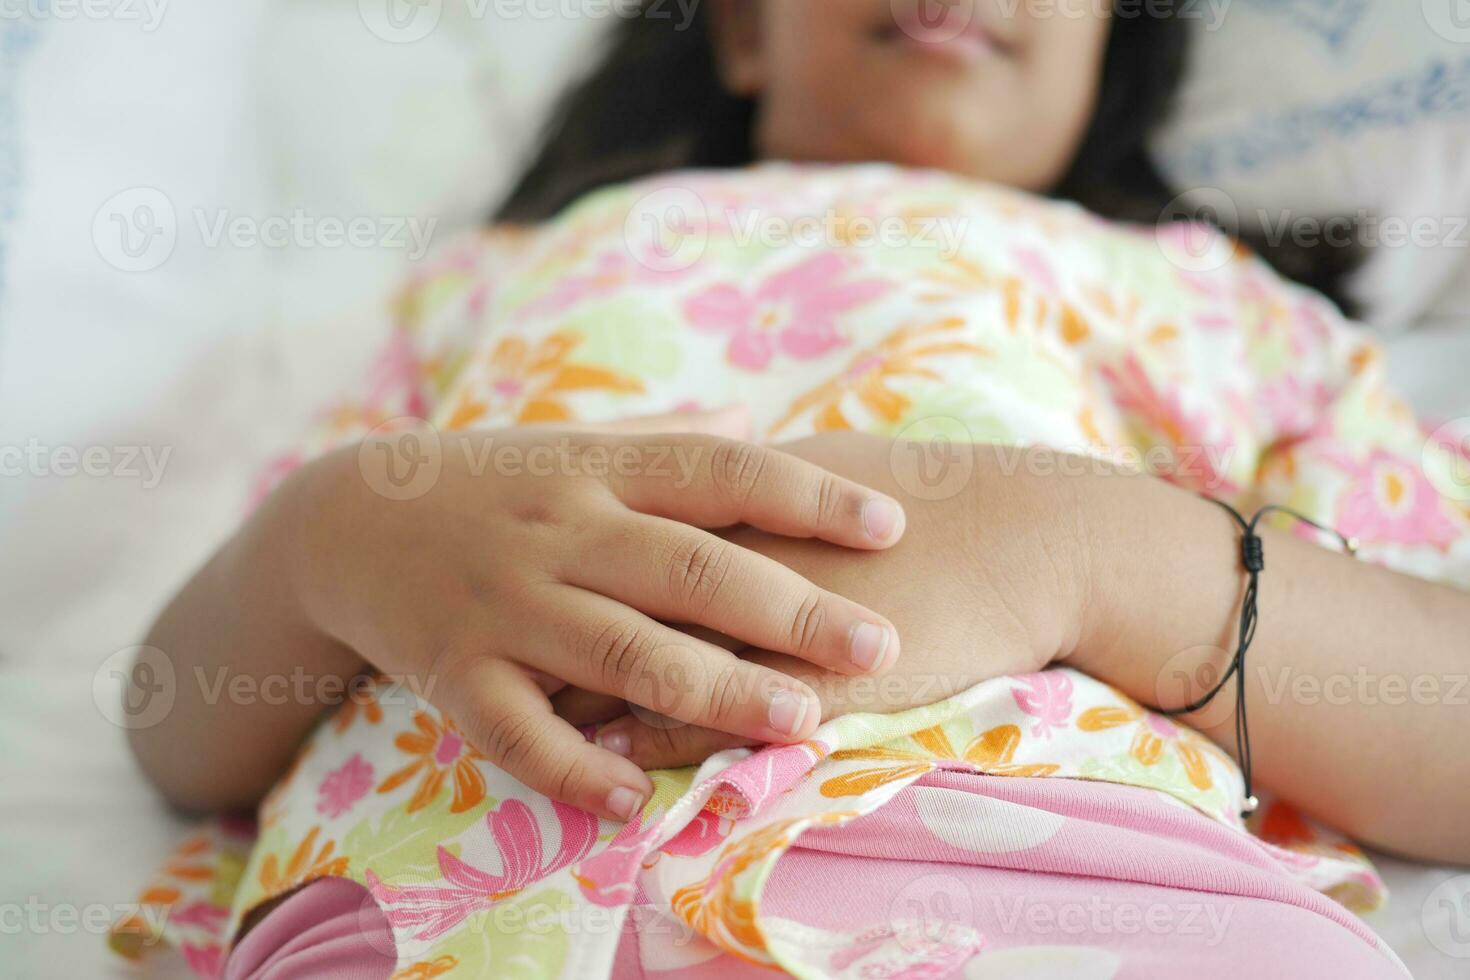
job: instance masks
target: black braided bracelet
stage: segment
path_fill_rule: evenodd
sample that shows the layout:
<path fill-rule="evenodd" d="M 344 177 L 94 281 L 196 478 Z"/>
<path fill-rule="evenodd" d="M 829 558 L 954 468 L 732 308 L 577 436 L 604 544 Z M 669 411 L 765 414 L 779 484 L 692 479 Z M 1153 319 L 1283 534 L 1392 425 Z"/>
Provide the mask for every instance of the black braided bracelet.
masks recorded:
<path fill-rule="evenodd" d="M 1264 516 L 1274 512 L 1283 514 L 1336 538 L 1349 556 L 1356 556 L 1359 542 L 1288 508 L 1270 504 L 1257 511 L 1249 521 L 1232 506 L 1216 498 L 1204 496 L 1227 511 L 1242 529 L 1241 557 L 1248 579 L 1242 603 L 1236 652 L 1224 674 L 1213 688 L 1195 701 L 1175 709 L 1156 709 L 1165 716 L 1177 716 L 1197 711 L 1210 703 L 1232 677 L 1236 677 L 1236 703 L 1235 720 L 1237 751 L 1243 776 L 1245 797 L 1242 818 L 1257 810 L 1259 803 L 1253 793 L 1252 766 L 1246 707 L 1245 658 L 1254 637 L 1258 620 L 1258 594 L 1260 573 L 1265 569 L 1263 542 L 1256 529 Z"/>

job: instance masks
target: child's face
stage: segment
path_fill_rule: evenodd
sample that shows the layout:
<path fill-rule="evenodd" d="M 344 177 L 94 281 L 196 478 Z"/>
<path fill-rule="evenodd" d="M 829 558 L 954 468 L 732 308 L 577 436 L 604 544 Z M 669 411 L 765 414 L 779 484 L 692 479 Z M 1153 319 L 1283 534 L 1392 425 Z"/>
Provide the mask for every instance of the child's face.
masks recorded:
<path fill-rule="evenodd" d="M 1098 0 L 725 0 L 715 8 L 715 35 L 727 86 L 758 101 L 757 150 L 763 158 L 818 161 L 883 161 L 939 168 L 1024 188 L 1044 191 L 1058 183 L 1072 160 L 1092 113 L 1109 29 L 1109 3 Z"/>

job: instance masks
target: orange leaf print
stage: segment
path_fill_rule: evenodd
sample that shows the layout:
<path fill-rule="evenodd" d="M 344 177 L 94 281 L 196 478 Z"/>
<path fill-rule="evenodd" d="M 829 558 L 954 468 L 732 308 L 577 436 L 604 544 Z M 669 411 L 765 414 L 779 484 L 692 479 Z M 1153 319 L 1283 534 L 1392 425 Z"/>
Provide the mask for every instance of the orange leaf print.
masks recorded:
<path fill-rule="evenodd" d="M 1139 714 L 1126 706 L 1102 706 L 1088 709 L 1079 716 L 1077 722 L 1079 728 L 1084 731 L 1097 732 L 1125 725 L 1137 720 Z"/>
<path fill-rule="evenodd" d="M 847 402 L 854 403 L 885 423 L 898 424 L 912 405 L 911 398 L 892 387 L 896 379 L 911 378 L 939 381 L 944 376 L 925 360 L 949 356 L 989 356 L 990 350 L 954 334 L 967 328 L 966 320 L 958 317 L 946 317 L 932 321 L 902 326 L 877 344 L 856 354 L 843 373 L 798 397 L 769 431 L 773 435 L 807 412 L 814 410 L 813 425 L 817 431 L 835 431 L 853 428 L 844 407 Z"/>
<path fill-rule="evenodd" d="M 924 775 L 934 768 L 932 764 L 924 762 L 881 768 L 859 770 L 826 780 L 819 789 L 823 797 L 834 798 L 860 796 L 888 783 L 905 780 Z"/>
<path fill-rule="evenodd" d="M 566 396 L 585 391 L 599 391 L 617 394 L 637 394 L 646 390 L 641 380 L 609 369 L 569 361 L 585 339 L 575 331 L 561 330 L 537 342 L 534 347 L 521 337 L 508 337 L 499 341 L 486 360 L 486 376 L 460 395 L 444 427 L 451 429 L 463 429 L 492 417 L 522 423 L 571 421 L 575 418 Z"/>
<path fill-rule="evenodd" d="M 321 877 L 342 876 L 346 874 L 349 864 L 348 856 L 333 856 L 336 842 L 328 840 L 317 851 L 316 840 L 321 829 L 319 825 L 311 828 L 292 854 L 284 869 L 280 869 L 276 854 L 266 855 L 258 874 L 258 880 L 267 897 L 275 897 L 311 880 Z"/>
<path fill-rule="evenodd" d="M 389 980 L 430 980 L 448 973 L 456 968 L 459 964 L 458 959 L 451 955 L 443 955 L 431 961 L 415 963 L 392 974 Z"/>

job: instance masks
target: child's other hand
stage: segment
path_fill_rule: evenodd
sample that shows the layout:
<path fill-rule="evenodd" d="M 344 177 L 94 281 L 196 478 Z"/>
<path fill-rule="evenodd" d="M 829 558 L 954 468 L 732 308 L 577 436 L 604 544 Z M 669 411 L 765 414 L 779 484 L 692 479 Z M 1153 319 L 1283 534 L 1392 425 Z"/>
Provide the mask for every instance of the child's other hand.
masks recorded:
<path fill-rule="evenodd" d="M 749 525 L 783 537 L 816 537 L 847 549 L 886 549 L 904 534 L 904 513 L 893 500 L 789 454 L 705 432 L 738 431 L 744 416 L 717 413 L 621 425 L 653 435 L 562 431 L 543 427 L 441 434 L 433 483 L 412 499 L 391 499 L 374 491 L 361 462 L 392 443 L 336 453 L 308 467 L 296 480 L 290 514 L 296 555 L 295 590 L 308 622 L 378 667 L 421 684 L 420 693 L 447 713 L 485 756 L 533 789 L 594 812 L 628 819 L 647 798 L 652 786 L 637 765 L 592 743 L 553 713 L 548 697 L 567 685 L 616 697 L 690 724 L 756 741 L 799 741 L 820 723 L 820 702 L 808 685 L 663 623 L 689 623 L 839 674 L 879 672 L 898 657 L 898 636 L 886 618 L 813 584 L 785 565 L 703 529 Z M 674 425 L 696 432 L 655 434 Z"/>
<path fill-rule="evenodd" d="M 812 581 L 886 613 L 904 637 L 904 658 L 881 677 L 842 676 L 781 654 L 715 638 L 745 658 L 801 680 L 820 694 L 824 719 L 855 712 L 891 713 L 941 701 L 991 677 L 1034 672 L 1071 649 L 1080 628 L 1087 575 L 1081 526 L 1068 515 L 1066 477 L 1004 473 L 987 447 L 975 447 L 973 475 L 955 494 L 925 501 L 906 493 L 896 474 L 891 440 L 835 433 L 781 448 L 904 501 L 908 522 L 902 543 L 881 553 L 855 554 L 812 541 L 792 541 L 743 527 L 728 534 L 732 542 L 780 561 Z M 757 741 L 633 712 L 608 697 L 567 689 L 554 699 L 560 714 L 577 724 L 602 724 L 597 740 L 649 770 L 698 763 L 716 751 Z"/>

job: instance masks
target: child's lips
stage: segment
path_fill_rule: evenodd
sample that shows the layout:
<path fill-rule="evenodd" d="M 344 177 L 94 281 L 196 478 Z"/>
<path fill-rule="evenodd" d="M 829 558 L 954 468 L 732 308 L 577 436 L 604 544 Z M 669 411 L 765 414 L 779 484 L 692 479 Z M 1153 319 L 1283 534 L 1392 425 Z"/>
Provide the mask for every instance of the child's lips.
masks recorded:
<path fill-rule="evenodd" d="M 967 62 L 1007 52 L 1007 46 L 985 25 L 976 8 L 959 5 L 947 5 L 937 8 L 920 0 L 918 4 L 895 10 L 893 19 L 879 33 L 879 40 L 931 54 Z M 926 15 L 926 11 L 943 9 L 942 16 Z"/>

